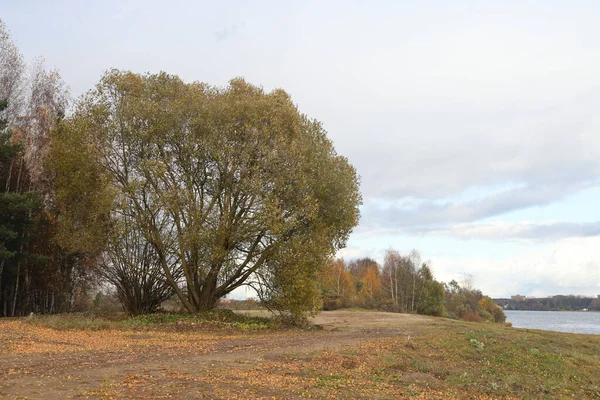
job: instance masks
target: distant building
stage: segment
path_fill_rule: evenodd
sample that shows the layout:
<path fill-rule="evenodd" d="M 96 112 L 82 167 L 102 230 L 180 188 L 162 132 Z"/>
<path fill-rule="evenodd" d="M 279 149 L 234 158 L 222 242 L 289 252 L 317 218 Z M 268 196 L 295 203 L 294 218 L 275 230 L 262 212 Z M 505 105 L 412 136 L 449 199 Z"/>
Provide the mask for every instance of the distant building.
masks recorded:
<path fill-rule="evenodd" d="M 511 296 L 511 300 L 519 301 L 524 300 L 528 299 L 526 298 L 528 297 L 519 294 Z"/>

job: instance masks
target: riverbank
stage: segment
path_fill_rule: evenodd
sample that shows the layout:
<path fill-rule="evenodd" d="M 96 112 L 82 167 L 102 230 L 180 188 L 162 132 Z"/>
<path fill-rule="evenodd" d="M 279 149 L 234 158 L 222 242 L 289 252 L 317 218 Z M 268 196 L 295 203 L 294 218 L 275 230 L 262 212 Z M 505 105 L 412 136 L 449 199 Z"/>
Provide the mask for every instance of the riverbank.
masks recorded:
<path fill-rule="evenodd" d="M 600 398 L 600 336 L 570 334 L 513 328 L 500 324 L 471 323 L 423 316 L 342 310 L 322 313 L 314 320 L 321 330 L 279 329 L 247 329 L 240 327 L 171 322 L 121 330 L 58 330 L 28 323 L 26 319 L 0 320 L 0 398 L 59 399 L 76 397 L 94 399 L 143 398 L 375 398 L 384 399 L 407 398 Z"/>

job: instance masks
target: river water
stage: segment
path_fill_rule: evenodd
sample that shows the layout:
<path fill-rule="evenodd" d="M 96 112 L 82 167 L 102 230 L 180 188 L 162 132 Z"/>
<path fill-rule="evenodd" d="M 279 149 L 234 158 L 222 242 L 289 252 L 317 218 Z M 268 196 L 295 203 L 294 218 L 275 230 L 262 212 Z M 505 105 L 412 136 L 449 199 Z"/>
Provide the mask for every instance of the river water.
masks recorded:
<path fill-rule="evenodd" d="M 573 333 L 592 334 L 600 334 L 600 312 L 581 312 L 559 311 L 518 311 L 504 310 L 507 317 L 507 322 L 511 322 L 513 327 L 520 328 L 526 328 Z"/>

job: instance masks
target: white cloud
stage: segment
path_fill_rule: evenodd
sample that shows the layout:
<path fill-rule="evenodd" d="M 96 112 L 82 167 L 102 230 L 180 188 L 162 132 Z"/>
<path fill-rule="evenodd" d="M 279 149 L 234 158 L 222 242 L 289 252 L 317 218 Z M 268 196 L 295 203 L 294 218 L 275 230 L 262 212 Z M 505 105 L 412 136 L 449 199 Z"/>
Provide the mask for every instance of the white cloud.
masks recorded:
<path fill-rule="evenodd" d="M 463 225 L 459 228 L 453 228 L 457 224 L 468 224 L 479 220 L 530 207 L 550 204 L 584 188 L 592 187 L 597 184 L 598 180 L 594 180 L 565 183 L 557 183 L 532 186 L 518 187 L 496 193 L 474 200 L 451 200 L 444 202 L 429 200 L 422 200 L 415 206 L 408 208 L 401 204 L 388 204 L 367 200 L 363 208 L 361 230 L 381 229 L 391 231 L 420 233 L 441 232 L 447 234 L 465 232 L 465 228 L 472 228 L 472 225 Z M 566 233 L 571 232 L 577 233 L 576 227 L 569 224 L 558 225 L 554 224 L 553 229 L 564 228 Z M 586 236 L 591 234 L 594 226 L 590 226 L 583 230 Z"/>
<path fill-rule="evenodd" d="M 472 187 L 481 186 L 502 185 L 508 182 L 518 182 L 529 189 L 546 191 L 548 196 L 539 195 L 538 202 L 553 202 L 566 194 L 575 192 L 600 175 L 600 137 L 596 134 L 600 129 L 600 123 L 596 111 L 600 106 L 600 91 L 594 90 L 581 98 L 557 100 L 558 104 L 551 107 L 543 106 L 516 107 L 502 112 L 475 110 L 473 105 L 465 104 L 460 107 L 448 104 L 449 112 L 433 107 L 426 115 L 416 116 L 407 111 L 387 110 L 394 121 L 376 121 L 372 128 L 365 127 L 365 136 L 354 139 L 355 147 L 348 150 L 348 154 L 362 176 L 363 188 L 366 198 L 401 198 L 410 196 L 432 200 L 458 194 Z"/>
<path fill-rule="evenodd" d="M 353 247 L 347 247 L 338 251 L 336 255 L 337 258 L 341 258 L 349 260 L 361 258 L 369 257 L 369 251 L 363 248 Z"/>
<path fill-rule="evenodd" d="M 458 224 L 443 228 L 438 230 L 434 229 L 423 234 L 443 236 L 449 236 L 466 239 L 514 240 L 526 242 L 547 241 L 575 237 L 583 237 L 600 236 L 600 222 L 581 223 L 559 222 L 544 222 L 540 223 L 528 222 L 511 222 L 498 221 L 494 222 L 490 222 L 463 224 Z"/>
<path fill-rule="evenodd" d="M 436 278 L 445 281 L 453 279 L 459 280 L 465 273 L 473 275 L 476 287 L 482 290 L 486 294 L 496 297 L 508 296 L 519 293 L 525 295 L 546 296 L 560 294 L 571 294 L 595 296 L 600 294 L 600 237 L 580 238 L 563 239 L 551 245 L 536 249 L 519 256 L 508 256 L 501 260 L 457 258 L 443 257 L 433 257 L 432 262 Z"/>

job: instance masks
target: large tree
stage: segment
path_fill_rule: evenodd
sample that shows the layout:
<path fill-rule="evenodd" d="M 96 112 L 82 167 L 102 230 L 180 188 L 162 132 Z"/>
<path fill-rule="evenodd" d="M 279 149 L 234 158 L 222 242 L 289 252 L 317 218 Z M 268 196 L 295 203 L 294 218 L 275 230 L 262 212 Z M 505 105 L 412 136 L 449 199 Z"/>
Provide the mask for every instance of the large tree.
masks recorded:
<path fill-rule="evenodd" d="M 301 314 L 312 309 L 319 294 L 317 275 L 333 253 L 343 245 L 358 220 L 360 199 L 356 172 L 346 159 L 336 153 L 321 124 L 300 113 L 285 91 L 275 90 L 269 93 L 240 79 L 232 80 L 227 87 L 219 88 L 200 83 L 186 84 L 176 77 L 164 73 L 144 76 L 114 70 L 106 74 L 94 90 L 81 101 L 74 115 L 64 122 L 57 140 L 74 141 L 85 147 L 87 161 L 100 179 L 80 186 L 77 194 L 69 192 L 69 164 L 57 154 L 51 155 L 61 170 L 64 185 L 58 189 L 66 210 L 80 199 L 84 204 L 95 203 L 89 197 L 99 190 L 114 195 L 109 211 L 112 222 L 127 218 L 153 248 L 165 278 L 189 312 L 212 309 L 218 300 L 240 286 L 252 283 L 267 304 Z M 93 216 L 79 214 L 80 220 L 65 216 L 69 226 L 94 231 Z M 96 186 L 105 177 L 109 188 Z M 96 232 L 85 234 L 90 237 L 103 236 Z M 174 274 L 174 260 L 180 274 Z"/>

